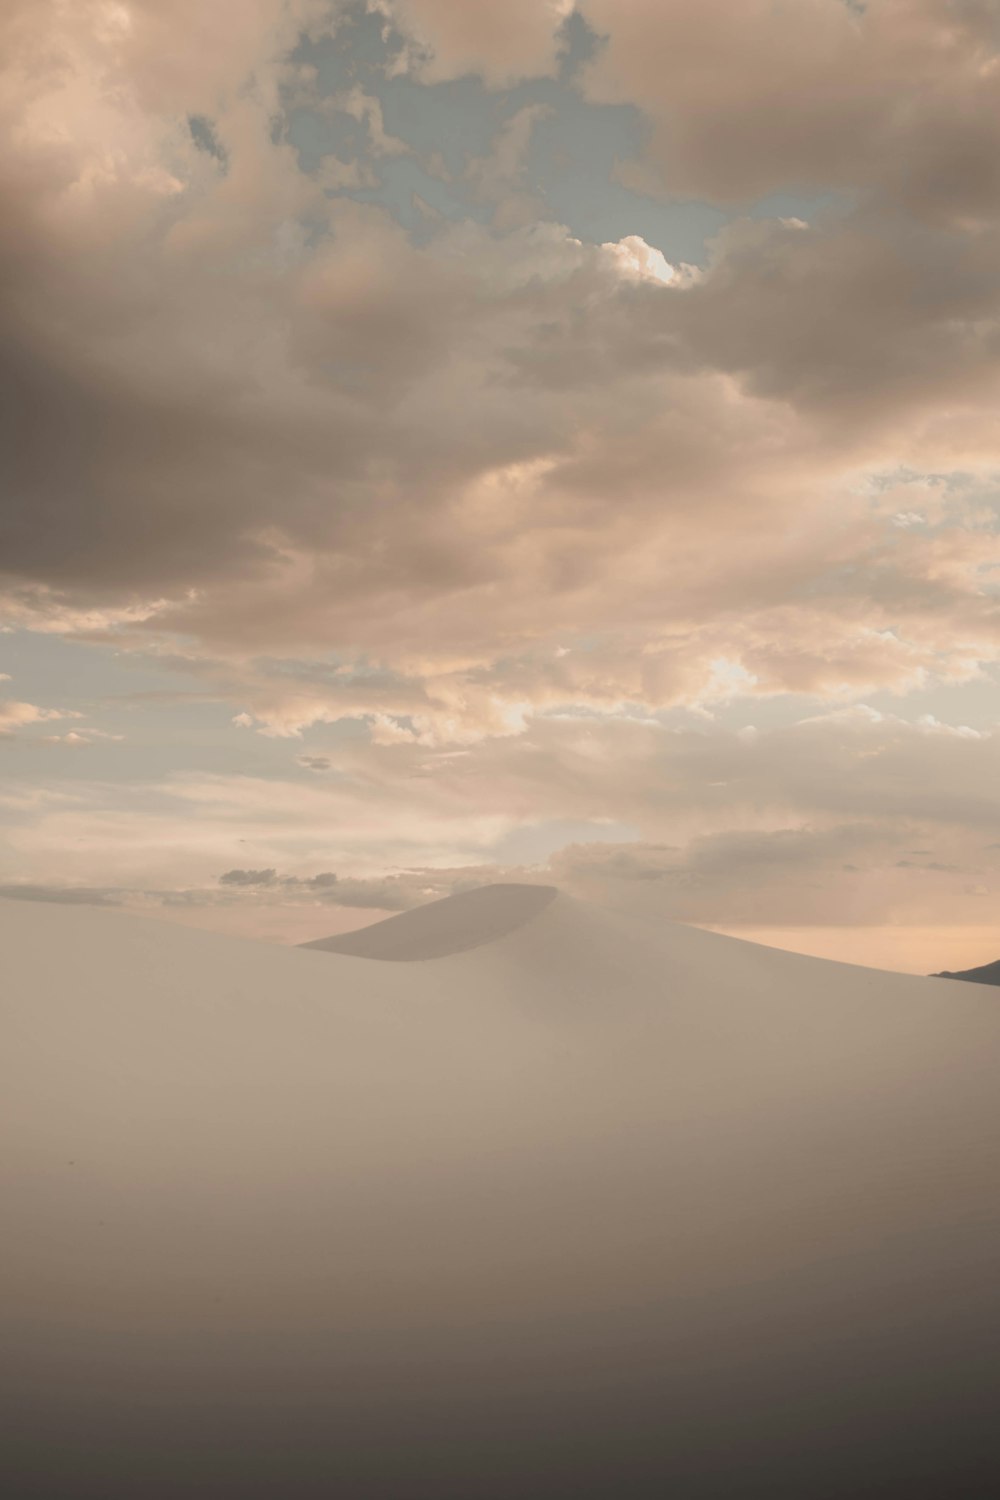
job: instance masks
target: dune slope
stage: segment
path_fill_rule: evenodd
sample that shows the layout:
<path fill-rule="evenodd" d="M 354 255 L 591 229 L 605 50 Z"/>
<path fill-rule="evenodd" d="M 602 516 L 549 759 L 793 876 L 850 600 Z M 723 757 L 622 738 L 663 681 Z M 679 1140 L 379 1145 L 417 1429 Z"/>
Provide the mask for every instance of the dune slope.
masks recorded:
<path fill-rule="evenodd" d="M 1000 960 L 964 971 L 942 971 L 933 977 L 952 979 L 991 985 L 1000 985 Z"/>
<path fill-rule="evenodd" d="M 558 893 L 551 886 L 520 884 L 496 884 L 470 890 L 391 917 L 358 930 L 302 944 L 306 948 L 387 961 L 418 961 L 443 957 L 481 947 L 509 934 L 545 909 Z"/>
<path fill-rule="evenodd" d="M 989 988 L 859 969 L 763 948 L 699 930 L 617 916 L 559 895 L 523 897 L 521 922 L 447 956 L 391 961 L 249 943 L 102 910 L 0 902 L 3 984 L 2 1153 L 7 1211 L 2 1248 L 4 1483 L 18 1497 L 346 1497 L 350 1500 L 503 1500 L 513 1496 L 987 1494 L 996 1476 L 1000 1230 L 1000 1010 Z M 503 929 L 517 896 L 481 893 L 465 937 Z M 430 948 L 453 918 L 427 907 Z M 419 911 L 406 941 L 421 948 Z"/>

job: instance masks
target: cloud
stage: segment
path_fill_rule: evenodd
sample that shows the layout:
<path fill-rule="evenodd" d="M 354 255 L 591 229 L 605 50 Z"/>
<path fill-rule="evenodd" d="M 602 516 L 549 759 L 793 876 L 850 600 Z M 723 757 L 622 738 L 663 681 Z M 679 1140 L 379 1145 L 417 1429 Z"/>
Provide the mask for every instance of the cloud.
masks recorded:
<path fill-rule="evenodd" d="M 530 104 L 522 107 L 504 121 L 495 137 L 489 155 L 469 159 L 464 173 L 480 200 L 494 205 L 494 225 L 501 230 L 511 230 L 536 220 L 550 217 L 543 199 L 531 189 L 527 179 L 530 148 L 536 126 L 554 115 L 552 107 L 542 104 Z"/>
<path fill-rule="evenodd" d="M 574 0 L 509 0 L 501 6 L 490 0 L 464 0 L 460 6 L 449 0 L 383 0 L 379 7 L 409 34 L 414 44 L 409 63 L 426 81 L 436 81 L 478 72 L 490 85 L 503 86 L 524 77 L 552 72 L 559 52 L 558 28 L 573 9 Z"/>
<path fill-rule="evenodd" d="M 126 737 L 122 735 L 90 727 L 84 727 L 58 735 L 46 735 L 41 737 L 41 743 L 65 746 L 69 748 L 84 748 L 92 745 L 98 741 L 120 742 Z"/>
<path fill-rule="evenodd" d="M 318 773 L 331 770 L 334 762 L 327 756 L 303 755 L 296 758 L 297 764 L 308 770 Z"/>
<path fill-rule="evenodd" d="M 11 74 L 27 125 L 6 137 L 7 334 L 13 381 L 3 551 L 10 622 L 135 644 L 178 640 L 223 693 L 241 697 L 239 721 L 280 737 L 341 717 L 364 717 L 378 737 L 410 736 L 426 744 L 521 732 L 530 711 L 576 705 L 710 703 L 721 691 L 715 663 L 729 660 L 757 692 L 858 692 L 968 676 L 996 653 L 997 617 L 985 570 L 997 563 L 997 535 L 956 512 L 949 527 L 898 527 L 918 496 L 879 513 L 863 485 L 905 459 L 918 474 L 960 467 L 977 482 L 994 466 L 998 360 L 988 329 L 1000 292 L 993 229 L 967 233 L 865 216 L 734 222 L 716 240 L 709 263 L 693 274 L 636 234 L 593 245 L 542 219 L 496 227 L 446 222 L 419 245 L 380 206 L 329 196 L 273 125 L 292 24 L 316 24 L 315 14 L 261 4 L 228 19 L 239 34 L 227 60 L 199 63 L 190 52 L 211 22 L 133 7 L 126 30 L 104 22 L 88 33 L 45 11 L 65 47 L 61 66 Z M 510 33 L 520 67 L 559 16 L 531 7 L 410 7 L 410 20 L 472 39 Z M 490 157 L 469 165 L 487 198 L 518 188 L 537 105 L 510 117 Z M 656 10 L 628 4 L 611 18 L 605 68 L 630 36 L 659 36 Z M 321 682 L 260 668 L 253 659 L 304 661 L 333 650 L 343 665 Z M 179 109 L 210 121 L 227 169 L 179 127 Z M 859 23 L 815 1 L 817 23 L 853 38 Z M 353 87 L 336 95 L 375 129 L 373 97 Z M 752 9 L 755 65 L 771 46 L 768 16 Z M 976 29 L 955 20 L 958 53 Z"/>
<path fill-rule="evenodd" d="M 1 412 L 0 612 L 6 629 L 82 639 L 153 671 L 184 673 L 222 713 L 215 752 L 154 760 L 140 729 L 127 783 L 80 782 L 63 802 L 40 782 L 70 769 L 54 755 L 11 813 L 9 872 L 40 886 L 172 892 L 177 900 L 404 904 L 502 864 L 502 841 L 526 822 L 611 819 L 639 830 L 638 844 L 564 856 L 566 880 L 668 888 L 681 914 L 846 913 L 959 909 L 954 870 L 990 885 L 973 830 L 996 818 L 996 730 L 883 706 L 885 696 L 987 686 L 1000 641 L 997 412 L 1000 395 L 997 47 L 990 4 L 916 0 L 771 5 L 770 0 L 581 0 L 594 47 L 579 85 L 647 144 L 632 170 L 635 223 L 586 239 L 558 222 L 534 153 L 582 104 L 558 72 L 569 5 L 404 0 L 374 7 L 392 39 L 381 73 L 347 57 L 340 8 L 285 1 L 42 4 L 8 7 L 0 84 L 0 338 L 11 397 Z M 446 96 L 485 111 L 452 165 L 407 138 L 401 97 L 428 109 Z M 61 711 L 11 699 L 0 706 L 0 731 L 58 747 L 97 742 L 89 702 Z M 737 206 L 694 267 L 674 255 L 674 211 L 649 199 L 694 194 Z M 302 116 L 357 126 L 358 160 L 301 150 Z M 448 204 L 409 232 L 404 211 L 429 164 Z M 296 44 L 327 36 L 343 68 L 332 83 Z M 474 72 L 499 93 L 436 85 Z M 900 866 L 914 842 L 931 851 L 918 871 Z"/>
<path fill-rule="evenodd" d="M 323 907 L 377 913 L 398 912 L 489 882 L 503 873 L 492 866 L 471 870 L 416 869 L 376 878 L 339 877 L 329 872 L 307 878 L 273 872 L 232 871 L 218 878 L 222 890 L 207 888 L 150 890 L 127 887 L 104 889 L 20 883 L 0 885 L 0 898 L 78 905 L 123 906 L 154 916 L 159 908 L 196 913 L 216 911 L 226 914 L 232 911 L 235 902 L 245 910 L 248 901 L 258 908 L 274 905 L 287 909 Z M 516 872 L 530 879 L 532 872 Z M 233 880 L 233 876 L 252 878 Z M 253 879 L 260 875 L 272 878 Z"/>
<path fill-rule="evenodd" d="M 254 887 L 269 886 L 275 884 L 277 878 L 276 871 L 272 868 L 260 870 L 234 869 L 219 875 L 219 884 L 238 887 Z"/>
<path fill-rule="evenodd" d="M 73 710 L 46 708 L 27 702 L 8 699 L 0 699 L 0 735 L 7 735 L 26 726 L 66 718 L 81 718 L 80 714 Z"/>
<path fill-rule="evenodd" d="M 995 849 L 984 848 L 982 830 L 1000 820 L 1000 738 L 996 730 L 969 735 L 933 720 L 920 723 L 857 707 L 813 715 L 750 737 L 707 721 L 686 728 L 612 716 L 561 715 L 532 721 L 521 736 L 480 741 L 460 755 L 403 741 L 381 746 L 350 740 L 338 750 L 336 778 L 293 772 L 292 779 L 179 775 L 132 791 L 90 783 L 68 800 L 36 800 L 21 807 L 9 840 L 25 880 L 34 885 L 83 885 L 134 892 L 206 907 L 219 900 L 394 910 L 496 878 L 542 880 L 579 894 L 617 901 L 651 900 L 678 921 L 830 924 L 961 920 L 966 883 L 995 887 L 1000 873 Z M 634 827 L 633 842 L 574 842 L 533 867 L 512 866 L 502 851 L 512 831 L 536 826 L 551 849 L 546 828 L 609 826 Z M 243 849 L 257 856 L 253 865 L 228 865 L 225 858 Z"/>
<path fill-rule="evenodd" d="M 117 906 L 124 904 L 127 898 L 127 893 L 114 890 L 104 890 L 95 888 L 36 885 L 25 883 L 0 884 L 0 898 L 45 902 L 70 905 Z"/>
<path fill-rule="evenodd" d="M 606 40 L 588 69 L 587 86 L 594 99 L 634 102 L 653 123 L 647 162 L 669 193 L 745 203 L 781 189 L 875 193 L 928 223 L 951 226 L 996 222 L 1000 208 L 1000 73 L 994 7 L 988 0 L 874 0 L 859 8 L 837 0 L 806 0 L 780 7 L 763 0 L 581 0 L 581 12 Z"/>
<path fill-rule="evenodd" d="M 731 232 L 703 277 L 674 287 L 644 241 L 585 247 L 554 225 L 495 237 L 465 225 L 424 249 L 405 244 L 380 213 L 348 207 L 336 212 L 343 245 L 273 275 L 285 305 L 256 307 L 263 344 L 295 355 L 251 374 L 232 325 L 216 329 L 213 360 L 235 359 L 226 390 L 199 385 L 198 357 L 163 370 L 154 395 L 123 370 L 107 416 L 93 421 L 94 381 L 61 390 L 88 410 L 61 421 L 66 437 L 57 454 L 27 453 L 23 490 L 32 503 L 8 533 L 14 620 L 131 640 L 179 631 L 232 674 L 234 658 L 307 654 L 332 641 L 357 664 L 319 693 L 259 682 L 246 710 L 273 732 L 294 732 L 344 703 L 343 712 L 435 723 L 434 734 L 509 732 L 523 702 L 596 701 L 582 683 L 603 657 L 619 696 L 657 706 L 711 692 L 715 659 L 743 660 L 741 640 L 764 639 L 782 617 L 781 639 L 822 642 L 823 672 L 773 648 L 758 680 L 769 690 L 910 683 L 934 663 L 947 675 L 954 638 L 962 638 L 962 670 L 995 650 L 996 622 L 981 568 L 997 558 L 997 538 L 985 530 L 900 530 L 856 488 L 883 460 L 887 426 L 912 423 L 906 448 L 926 465 L 955 462 L 955 424 L 966 399 L 969 421 L 990 422 L 997 374 L 972 327 L 990 300 L 969 308 L 966 340 L 953 306 L 913 318 L 932 303 L 910 287 L 887 299 L 861 240 L 764 226 Z M 185 285 L 192 304 L 165 334 L 165 345 L 207 336 L 197 272 Z M 96 471 L 101 487 L 79 492 L 64 516 L 53 461 Z M 834 550 L 851 574 L 853 620 L 831 566 Z M 878 355 L 858 364 L 864 328 L 879 322 Z M 585 658 L 566 643 L 581 632 L 607 641 Z M 170 382 L 186 412 L 171 431 Z M 85 433 L 90 459 L 73 454 L 74 432 Z M 804 494 L 813 518 L 811 539 L 801 522 Z M 961 461 L 978 461 L 967 429 Z M 142 587 L 156 603 L 127 602 Z M 45 409 L 56 388 L 34 393 Z M 467 666 L 454 664 L 459 638 Z"/>

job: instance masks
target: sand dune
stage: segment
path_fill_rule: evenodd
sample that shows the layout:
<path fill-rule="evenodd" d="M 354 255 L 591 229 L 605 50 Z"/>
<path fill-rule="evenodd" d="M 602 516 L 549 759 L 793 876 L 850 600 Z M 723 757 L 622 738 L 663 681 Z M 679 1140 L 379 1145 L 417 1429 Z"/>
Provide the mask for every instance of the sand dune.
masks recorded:
<path fill-rule="evenodd" d="M 552 886 L 507 883 L 476 888 L 385 919 L 366 928 L 306 943 L 302 947 L 373 959 L 395 961 L 421 961 L 473 950 L 508 934 L 542 911 L 558 893 Z"/>
<path fill-rule="evenodd" d="M 934 977 L 967 981 L 983 984 L 1000 985 L 1000 960 L 988 964 L 962 971 L 942 971 Z"/>
<path fill-rule="evenodd" d="M 0 902 L 5 975 L 2 1151 L 5 1177 L 3 1410 L 6 1492 L 20 1496 L 504 1500 L 508 1497 L 978 1495 L 994 1489 L 1000 1284 L 1000 1009 L 990 988 L 854 968 L 586 906 L 557 893 L 491 888 L 382 923 L 356 942 L 377 958 L 258 945 L 102 910 Z"/>

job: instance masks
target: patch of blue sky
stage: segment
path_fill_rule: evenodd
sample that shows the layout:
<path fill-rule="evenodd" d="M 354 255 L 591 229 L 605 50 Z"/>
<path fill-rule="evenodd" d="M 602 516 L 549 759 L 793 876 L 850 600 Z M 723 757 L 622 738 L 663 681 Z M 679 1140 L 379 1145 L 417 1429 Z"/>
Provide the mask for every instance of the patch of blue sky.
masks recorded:
<path fill-rule="evenodd" d="M 669 261 L 703 262 L 706 242 L 719 231 L 728 218 L 722 210 L 705 203 L 654 198 L 634 192 L 615 177 L 618 164 L 635 156 L 641 145 L 641 119 L 631 107 L 594 106 L 565 91 L 554 111 L 538 121 L 533 132 L 528 154 L 527 185 L 542 195 L 553 216 L 580 239 L 600 244 L 636 234 L 661 251 Z"/>
<path fill-rule="evenodd" d="M 771 695 L 756 695 L 746 691 L 727 700 L 710 703 L 706 714 L 681 707 L 660 718 L 668 728 L 695 729 L 699 718 L 703 726 L 735 732 L 751 727 L 763 733 L 779 730 L 829 710 L 829 702 L 818 695 L 784 693 Z M 839 709 L 850 705 L 845 702 L 833 706 Z"/>
<path fill-rule="evenodd" d="M 345 111 L 320 112 L 302 107 L 290 110 L 285 120 L 284 136 L 297 152 L 300 169 L 307 174 L 316 171 L 327 156 L 334 156 L 344 164 L 349 164 L 365 154 L 368 149 L 369 132 L 365 123 L 356 119 Z"/>
<path fill-rule="evenodd" d="M 733 732 L 751 726 L 763 733 L 789 728 L 804 719 L 840 712 L 860 703 L 881 714 L 913 724 L 929 716 L 946 725 L 963 725 L 981 731 L 1000 727 L 1000 667 L 984 662 L 981 675 L 968 681 L 928 683 L 924 688 L 908 687 L 899 693 L 888 690 L 867 691 L 834 703 L 819 695 L 782 693 L 771 695 L 740 694 L 727 701 L 710 704 L 708 718 L 684 706 L 664 711 L 656 715 L 664 727 L 690 730 L 699 724 Z"/>
<path fill-rule="evenodd" d="M 193 142 L 198 149 L 215 158 L 225 171 L 228 163 L 228 155 L 218 138 L 214 124 L 208 117 L 199 115 L 188 116 L 188 127 Z"/>
<path fill-rule="evenodd" d="M 258 668 L 271 680 L 284 679 L 307 685 L 320 686 L 336 681 L 340 683 L 362 680 L 369 685 L 379 682 L 387 686 L 399 685 L 404 679 L 379 663 L 351 657 L 343 653 L 332 653 L 325 659 L 312 660 L 295 658 L 263 656 L 256 659 Z"/>
<path fill-rule="evenodd" d="M 471 200 L 454 181 L 448 182 L 428 172 L 410 157 L 393 157 L 379 163 L 378 172 L 380 181 L 377 187 L 347 190 L 343 195 L 360 202 L 377 203 L 388 209 L 394 219 L 420 243 L 433 236 L 436 215 L 453 222 L 473 220 L 486 223 L 492 214 L 489 206 Z"/>
<path fill-rule="evenodd" d="M 67 715 L 24 725 L 2 741 L 3 777 L 14 782 L 116 781 L 124 783 L 149 782 L 180 770 L 281 777 L 287 770 L 291 754 L 288 742 L 264 738 L 232 725 L 233 703 L 213 690 L 199 674 L 185 670 L 181 659 L 158 662 L 156 658 L 106 645 L 19 630 L 0 635 L 0 669 L 12 680 L 0 683 L 0 695 Z M 80 736 L 78 741 L 64 741 L 68 734 Z M 88 740 L 87 729 L 100 732 Z"/>
<path fill-rule="evenodd" d="M 610 720 L 632 720 L 654 724 L 658 719 L 658 713 L 645 704 L 628 701 L 616 703 L 610 706 L 597 706 L 579 703 L 571 698 L 564 702 L 551 704 L 536 712 L 539 719 L 552 719 L 568 718 L 593 721 L 598 724 Z"/>
<path fill-rule="evenodd" d="M 980 731 L 1000 728 L 1000 666 L 984 662 L 981 676 L 965 682 L 933 684 L 923 689 L 909 690 L 905 695 L 882 692 L 867 695 L 864 702 L 877 711 L 913 722 L 930 717 L 945 725 L 964 726 Z"/>
<path fill-rule="evenodd" d="M 302 35 L 289 57 L 290 63 L 315 68 L 320 94 L 327 95 L 338 92 L 368 78 L 382 76 L 403 45 L 400 37 L 385 28 L 383 19 L 358 2 L 332 21 L 330 30 L 317 35 Z"/>
<path fill-rule="evenodd" d="M 560 42 L 558 66 L 558 75 L 560 82 L 568 82 L 576 75 L 582 64 L 591 60 L 608 39 L 593 31 L 579 11 L 574 10 L 564 19 L 560 31 Z"/>
<path fill-rule="evenodd" d="M 818 194 L 798 193 L 786 191 L 773 193 L 748 203 L 741 212 L 750 219 L 797 219 L 809 224 L 826 215 L 846 212 L 853 200 L 847 194 L 832 192 Z"/>
<path fill-rule="evenodd" d="M 25 630 L 13 630 L 0 635 L 0 670 L 11 675 L 15 683 L 3 685 L 12 689 L 18 680 L 31 683 L 33 700 L 45 706 L 77 707 L 79 703 L 110 700 L 123 694 L 197 688 L 201 685 L 193 675 L 179 676 L 176 667 L 159 665 L 154 657 L 121 650 L 117 646 Z M 123 680 L 123 668 L 129 675 Z"/>
<path fill-rule="evenodd" d="M 948 493 L 967 490 L 973 486 L 983 484 L 982 479 L 968 471 L 958 470 L 923 471 L 908 465 L 901 464 L 885 468 L 871 474 L 866 481 L 867 487 L 879 492 L 900 484 L 917 484 L 942 488 Z"/>
<path fill-rule="evenodd" d="M 424 84 L 402 75 L 372 85 L 382 104 L 384 126 L 388 134 L 403 139 L 419 154 L 439 156 L 448 171 L 457 177 L 461 176 L 469 159 L 488 155 L 499 126 L 526 103 L 535 102 L 539 86 L 524 85 L 514 91 L 490 92 L 478 78 L 467 77 L 435 84 Z"/>
<path fill-rule="evenodd" d="M 959 470 L 932 472 L 922 472 L 906 466 L 899 466 L 864 477 L 863 490 L 869 493 L 871 510 L 884 511 L 886 492 L 894 491 L 900 504 L 891 522 L 900 531 L 919 529 L 930 533 L 951 530 L 957 525 L 970 530 L 994 532 L 1000 529 L 1000 473 L 973 473 Z"/>
<path fill-rule="evenodd" d="M 634 106 L 591 103 L 575 87 L 576 70 L 600 42 L 576 16 L 563 29 L 565 44 L 558 76 L 526 80 L 507 90 L 491 90 L 475 75 L 427 85 L 407 72 L 391 72 L 402 39 L 361 6 L 353 8 L 334 33 L 300 41 L 291 59 L 315 69 L 315 109 L 300 100 L 289 107 L 284 128 L 304 171 L 315 171 L 327 155 L 346 163 L 362 160 L 377 185 L 337 190 L 341 195 L 383 205 L 406 230 L 422 240 L 433 230 L 417 199 L 446 221 L 490 219 L 491 206 L 482 202 L 468 170 L 471 161 L 490 157 L 501 127 L 527 106 L 543 106 L 528 143 L 521 187 L 542 199 L 550 216 L 583 241 L 600 243 L 638 234 L 674 262 L 705 263 L 707 243 L 733 215 L 811 219 L 838 206 L 838 199 L 782 193 L 727 211 L 710 203 L 646 195 L 625 185 L 617 176 L 619 164 L 638 157 L 647 126 Z M 409 156 L 375 156 L 369 125 L 323 102 L 357 86 L 380 102 L 385 131 L 411 148 Z"/>
<path fill-rule="evenodd" d="M 112 718 L 96 714 L 83 720 L 62 720 L 30 725 L 5 739 L 0 750 L 4 777 L 8 785 L 43 785 L 106 784 L 119 788 L 140 785 L 150 787 L 178 775 L 247 776 L 263 780 L 285 781 L 296 771 L 295 756 L 317 748 L 315 743 L 264 736 L 232 724 L 233 705 L 207 696 L 200 702 L 168 697 L 131 703 L 128 711 Z M 83 743 L 49 742 L 48 737 L 75 732 L 96 723 L 106 731 L 111 724 L 122 739 L 99 738 Z M 323 736 L 323 752 L 329 753 L 335 741 L 351 737 L 343 734 Z"/>

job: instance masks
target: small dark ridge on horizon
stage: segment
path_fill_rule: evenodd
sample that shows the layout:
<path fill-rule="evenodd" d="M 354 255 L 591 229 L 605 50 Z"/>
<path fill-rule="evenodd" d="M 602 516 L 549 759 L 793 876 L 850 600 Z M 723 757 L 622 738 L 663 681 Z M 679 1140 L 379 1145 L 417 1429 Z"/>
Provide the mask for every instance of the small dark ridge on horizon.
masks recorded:
<path fill-rule="evenodd" d="M 538 915 L 559 894 L 555 886 L 513 883 L 496 883 L 446 897 L 356 930 L 301 944 L 302 948 L 385 961 L 424 961 L 469 951 L 506 936 Z"/>
<path fill-rule="evenodd" d="M 964 971 L 942 971 L 931 976 L 991 985 L 1000 986 L 1000 959 L 991 963 Z"/>

